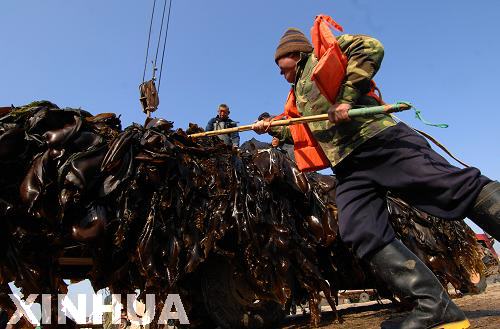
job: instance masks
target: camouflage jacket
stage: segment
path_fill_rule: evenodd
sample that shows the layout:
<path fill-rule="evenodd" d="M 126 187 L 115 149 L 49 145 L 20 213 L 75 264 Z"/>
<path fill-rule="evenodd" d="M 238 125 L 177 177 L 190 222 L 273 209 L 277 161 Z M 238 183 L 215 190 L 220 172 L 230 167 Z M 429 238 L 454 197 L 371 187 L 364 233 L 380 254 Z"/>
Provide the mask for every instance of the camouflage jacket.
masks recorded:
<path fill-rule="evenodd" d="M 373 106 L 379 105 L 375 99 L 366 95 L 370 90 L 370 81 L 379 69 L 383 56 L 383 48 L 380 42 L 370 37 L 362 35 L 346 35 L 338 37 L 339 46 L 348 58 L 346 77 L 337 98 L 337 103 L 348 103 L 355 107 Z M 315 138 L 321 146 L 333 166 L 336 165 L 357 147 L 386 128 L 395 125 L 395 121 L 388 115 L 379 115 L 368 118 L 356 118 L 344 123 L 333 125 L 328 121 L 316 122 L 308 124 Z M 303 53 L 298 64 L 296 81 L 293 85 L 298 109 L 302 116 L 316 115 L 326 113 L 332 104 L 322 95 L 316 86 L 311 80 L 313 70 L 318 61 L 313 53 Z M 273 129 L 271 134 L 279 137 L 282 142 L 293 142 L 288 127 Z"/>

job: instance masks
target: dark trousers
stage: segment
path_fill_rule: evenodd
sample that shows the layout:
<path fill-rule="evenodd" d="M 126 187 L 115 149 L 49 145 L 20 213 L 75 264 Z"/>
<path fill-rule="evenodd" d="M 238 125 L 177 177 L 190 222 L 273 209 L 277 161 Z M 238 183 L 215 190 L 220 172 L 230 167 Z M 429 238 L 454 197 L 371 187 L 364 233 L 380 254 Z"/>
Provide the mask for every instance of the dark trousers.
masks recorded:
<path fill-rule="evenodd" d="M 351 245 L 358 256 L 362 258 L 386 245 L 395 238 L 395 234 L 389 222 L 385 195 L 389 190 L 415 207 L 432 215 L 447 219 L 463 219 L 477 197 L 480 191 L 490 180 L 484 176 L 475 168 L 460 169 L 450 164 L 442 157 L 430 148 L 426 140 L 402 122 L 386 129 L 356 149 L 334 168 L 339 182 L 336 191 L 336 200 L 339 212 L 339 228 L 341 237 L 344 242 Z"/>

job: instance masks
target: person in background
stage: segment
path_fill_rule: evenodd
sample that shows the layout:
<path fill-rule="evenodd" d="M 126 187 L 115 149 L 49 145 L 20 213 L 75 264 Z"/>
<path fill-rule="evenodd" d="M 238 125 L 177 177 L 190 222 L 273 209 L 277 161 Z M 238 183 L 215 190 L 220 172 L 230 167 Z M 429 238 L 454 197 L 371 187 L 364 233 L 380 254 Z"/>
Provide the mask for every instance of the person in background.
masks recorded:
<path fill-rule="evenodd" d="M 294 147 L 293 142 L 286 138 L 282 138 L 281 131 L 282 133 L 282 127 L 270 127 L 268 132 L 272 137 L 271 146 L 275 148 L 279 148 L 287 153 L 288 157 L 292 160 L 295 161 Z M 257 120 L 265 122 L 271 122 L 276 116 L 271 116 L 268 112 L 264 112 L 260 114 Z"/>
<path fill-rule="evenodd" d="M 237 127 L 237 123 L 228 117 L 230 112 L 228 105 L 224 104 L 220 104 L 218 108 L 218 115 L 208 121 L 207 125 L 205 130 L 208 131 L 221 130 L 221 129 Z M 225 144 L 233 147 L 238 149 L 240 141 L 240 137 L 238 132 L 234 132 L 230 134 L 223 134 L 218 136 Z"/>
<path fill-rule="evenodd" d="M 265 120 L 263 121 L 269 122 L 274 118 L 267 112 L 264 112 L 260 114 L 257 120 L 258 121 Z M 279 144 L 283 144 L 278 137 L 273 136 L 271 143 L 272 147 L 277 147 L 281 145 Z M 269 134 L 273 135 L 272 131 L 273 131 L 272 127 L 269 132 Z"/>

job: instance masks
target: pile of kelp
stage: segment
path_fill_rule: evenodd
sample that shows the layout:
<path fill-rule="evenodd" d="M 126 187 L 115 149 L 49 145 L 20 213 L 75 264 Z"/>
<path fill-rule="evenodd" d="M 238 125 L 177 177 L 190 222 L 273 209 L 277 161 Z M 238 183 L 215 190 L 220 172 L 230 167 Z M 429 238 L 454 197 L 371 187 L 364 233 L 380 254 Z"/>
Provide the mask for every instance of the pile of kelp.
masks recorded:
<path fill-rule="evenodd" d="M 283 152 L 273 148 L 260 149 L 250 142 L 239 152 L 227 147 L 216 137 L 192 140 L 183 130 L 174 130 L 171 122 L 160 119 L 148 119 L 144 125 L 133 124 L 122 131 L 120 120 L 112 113 L 93 115 L 81 109 L 60 109 L 50 102 L 42 101 L 22 107 L 3 108 L 0 112 L 0 267 L 1 303 L 7 304 L 7 283 L 11 281 L 23 289 L 24 294 L 64 292 L 65 286 L 62 280 L 68 276 L 58 261 L 62 257 L 92 257 L 95 263 L 87 274 L 96 289 L 108 286 L 113 291 L 124 293 L 137 289 L 160 296 L 180 292 L 187 310 L 193 309 L 200 288 L 194 282 L 213 257 L 221 257 L 235 263 L 257 297 L 276 301 L 287 306 L 309 302 L 312 325 L 319 324 L 321 292 L 333 307 L 336 292 L 345 289 L 373 287 L 377 284 L 367 269 L 338 238 L 335 199 L 335 177 L 317 174 L 303 175 Z M 393 215 L 392 222 L 403 241 L 435 271 L 443 282 L 451 282 L 458 288 L 469 282 L 470 274 L 482 272 L 481 258 L 472 231 L 462 222 L 448 222 L 423 214 L 394 198 L 390 198 L 389 206 Z M 187 132 L 200 131 L 194 124 Z"/>

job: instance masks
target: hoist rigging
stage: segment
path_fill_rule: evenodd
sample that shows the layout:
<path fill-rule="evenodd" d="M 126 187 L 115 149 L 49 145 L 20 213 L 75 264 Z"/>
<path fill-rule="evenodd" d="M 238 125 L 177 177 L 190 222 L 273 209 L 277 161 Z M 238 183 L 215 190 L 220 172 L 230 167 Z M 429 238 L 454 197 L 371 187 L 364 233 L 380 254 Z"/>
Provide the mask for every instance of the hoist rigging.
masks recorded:
<path fill-rule="evenodd" d="M 149 28 L 145 61 L 142 82 L 139 87 L 140 95 L 140 101 L 144 111 L 148 116 L 158 108 L 159 102 L 159 94 L 161 83 L 163 66 L 164 62 L 167 38 L 172 4 L 172 0 L 164 0 L 160 26 L 154 60 L 151 61 L 152 65 L 152 78 L 146 82 L 145 80 L 151 44 L 151 38 L 155 16 L 156 4 L 157 0 L 154 0 L 153 3 Z M 159 51 L 162 44 L 162 35 L 163 37 L 163 46 L 159 72 L 158 84 L 158 88 L 156 88 L 156 82 L 157 78 L 156 76 Z M 167 1 L 168 3 L 168 10 L 165 31 L 164 30 L 165 15 L 167 11 Z"/>

